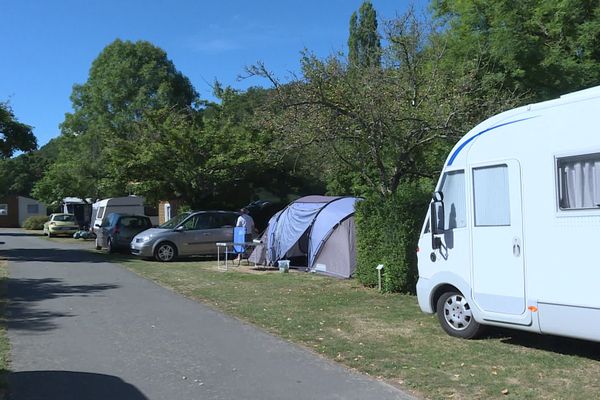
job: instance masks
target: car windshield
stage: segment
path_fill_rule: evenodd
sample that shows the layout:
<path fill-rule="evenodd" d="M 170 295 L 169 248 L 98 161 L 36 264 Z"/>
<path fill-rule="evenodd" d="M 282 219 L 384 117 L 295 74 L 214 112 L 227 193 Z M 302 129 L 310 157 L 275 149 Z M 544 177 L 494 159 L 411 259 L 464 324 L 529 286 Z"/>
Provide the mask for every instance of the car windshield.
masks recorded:
<path fill-rule="evenodd" d="M 53 220 L 55 221 L 68 222 L 74 222 L 75 220 L 74 215 L 62 214 L 64 215 L 55 215 Z"/>
<path fill-rule="evenodd" d="M 159 225 L 159 228 L 166 229 L 173 229 L 178 225 L 186 218 L 191 214 L 188 213 L 184 213 L 176 216 L 161 225 Z"/>

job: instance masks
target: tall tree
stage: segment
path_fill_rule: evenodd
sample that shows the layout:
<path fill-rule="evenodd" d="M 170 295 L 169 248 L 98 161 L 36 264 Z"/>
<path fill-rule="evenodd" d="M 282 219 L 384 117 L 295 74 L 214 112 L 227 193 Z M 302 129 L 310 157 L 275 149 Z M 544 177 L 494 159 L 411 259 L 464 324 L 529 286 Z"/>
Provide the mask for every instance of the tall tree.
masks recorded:
<path fill-rule="evenodd" d="M 74 113 L 66 115 L 62 128 L 64 133 L 84 133 L 92 129 L 101 130 L 103 134 L 113 134 L 118 137 L 127 138 L 131 133 L 130 128 L 132 123 L 140 120 L 145 111 L 166 108 L 186 109 L 198 103 L 198 96 L 189 79 L 179 72 L 163 50 L 146 41 L 129 42 L 117 40 L 105 47 L 92 64 L 88 79 L 83 85 L 74 85 L 71 97 Z"/>
<path fill-rule="evenodd" d="M 514 104 L 511 94 L 494 87 L 487 87 L 486 82 L 476 78 L 484 67 L 478 63 L 455 65 L 451 71 L 443 62 L 445 43 L 437 31 L 422 20 L 412 11 L 387 24 L 385 31 L 387 47 L 383 50 L 386 57 L 382 69 L 349 65 L 337 56 L 322 60 L 307 52 L 302 59 L 303 77 L 282 85 L 260 64 L 250 72 L 265 76 L 275 83 L 274 102 L 278 108 L 265 118 L 265 123 L 278 134 L 282 150 L 289 153 L 304 152 L 320 155 L 314 168 L 319 168 L 338 191 L 344 189 L 363 195 L 375 193 L 385 196 L 395 193 L 403 182 L 435 175 L 448 150 L 473 124 L 491 114 L 510 107 Z"/>
<path fill-rule="evenodd" d="M 363 67 L 378 66 L 381 64 L 381 51 L 380 36 L 378 32 L 377 15 L 370 1 L 363 2 L 359 10 L 359 15 L 355 11 L 352 15 L 350 21 L 348 45 L 349 49 L 348 59 L 351 65 L 358 65 Z"/>
<path fill-rule="evenodd" d="M 18 121 L 8 103 L 4 103 L 0 102 L 0 158 L 8 158 L 12 156 L 16 150 L 26 152 L 34 150 L 37 148 L 37 142 L 31 127 Z"/>
<path fill-rule="evenodd" d="M 501 80 L 506 87 L 521 93 L 527 93 L 534 100 L 543 100 L 556 97 L 561 94 L 595 85 L 600 81 L 600 2 L 596 0 L 525 0 L 517 2 L 509 0 L 478 0 L 472 1 L 450 0 L 434 0 L 433 8 L 438 18 L 446 24 L 449 61 L 453 63 L 461 63 L 483 53 L 491 68 L 490 77 Z"/>
<path fill-rule="evenodd" d="M 131 148 L 131 143 L 148 138 L 147 132 L 139 131 L 145 117 L 161 110 L 171 110 L 176 113 L 182 110 L 194 113 L 199 102 L 198 96 L 189 79 L 179 72 L 163 50 L 145 41 L 135 42 L 117 40 L 105 47 L 92 64 L 88 79 L 83 85 L 74 85 L 71 97 L 74 112 L 66 115 L 61 127 L 64 140 L 56 160 L 41 180 L 35 185 L 34 192 L 48 203 L 60 201 L 65 195 L 86 198 L 95 198 L 136 193 L 132 185 L 139 181 L 139 176 L 124 174 L 124 165 L 130 160 L 123 155 L 129 155 L 124 149 Z"/>

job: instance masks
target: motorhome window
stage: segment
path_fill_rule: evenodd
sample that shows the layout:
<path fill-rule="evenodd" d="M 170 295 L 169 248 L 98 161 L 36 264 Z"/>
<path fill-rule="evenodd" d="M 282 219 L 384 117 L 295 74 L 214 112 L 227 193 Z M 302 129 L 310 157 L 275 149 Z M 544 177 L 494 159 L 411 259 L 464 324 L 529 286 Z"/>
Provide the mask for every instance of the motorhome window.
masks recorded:
<path fill-rule="evenodd" d="M 30 214 L 38 214 L 39 212 L 39 206 L 36 204 L 31 204 L 27 205 L 27 213 Z"/>
<path fill-rule="evenodd" d="M 104 218 L 105 208 L 106 207 L 99 207 L 97 215 L 97 219 L 102 219 Z"/>
<path fill-rule="evenodd" d="M 444 198 L 444 230 L 449 230 L 457 228 L 462 228 L 466 226 L 466 202 L 465 185 L 464 170 L 448 172 L 444 175 L 442 186 L 442 191 Z"/>
<path fill-rule="evenodd" d="M 583 156 L 559 158 L 557 160 L 558 189 L 559 199 L 559 205 L 562 210 L 568 210 L 600 208 L 600 154 L 592 154 Z"/>
<path fill-rule="evenodd" d="M 510 200 L 509 191 L 508 168 L 506 164 L 481 168 L 477 168 L 473 170 L 473 182 L 474 204 L 475 226 L 506 226 L 510 225 Z"/>
<path fill-rule="evenodd" d="M 0 215 L 8 215 L 8 205 L 6 204 L 0 204 Z"/>

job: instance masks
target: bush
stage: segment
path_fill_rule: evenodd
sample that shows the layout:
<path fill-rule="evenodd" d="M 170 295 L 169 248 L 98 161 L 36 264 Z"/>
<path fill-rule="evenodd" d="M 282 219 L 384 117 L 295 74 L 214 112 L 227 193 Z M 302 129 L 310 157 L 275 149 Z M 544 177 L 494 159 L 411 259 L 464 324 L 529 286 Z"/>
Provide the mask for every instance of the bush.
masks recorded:
<path fill-rule="evenodd" d="M 47 216 L 31 216 L 24 221 L 22 226 L 24 229 L 31 230 L 42 230 L 45 222 L 49 220 Z"/>
<path fill-rule="evenodd" d="M 413 184 L 406 184 L 398 189 L 396 193 L 384 198 L 377 195 L 372 196 L 358 203 L 356 209 L 357 251 L 357 267 L 355 275 L 362 284 L 373 287 L 378 284 L 378 275 L 375 267 L 379 264 L 385 264 L 382 273 L 382 290 L 386 292 L 393 292 L 414 293 L 418 275 L 416 253 L 420 229 L 422 225 L 430 196 L 430 191 Z"/>

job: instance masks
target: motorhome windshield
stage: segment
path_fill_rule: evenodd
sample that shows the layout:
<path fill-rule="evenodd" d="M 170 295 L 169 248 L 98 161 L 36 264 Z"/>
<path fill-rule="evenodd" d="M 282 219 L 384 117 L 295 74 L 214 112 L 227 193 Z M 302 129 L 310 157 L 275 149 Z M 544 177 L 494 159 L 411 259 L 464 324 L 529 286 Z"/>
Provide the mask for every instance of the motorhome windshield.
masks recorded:
<path fill-rule="evenodd" d="M 160 225 L 159 224 L 159 228 L 166 229 L 173 229 L 178 225 L 191 214 L 187 213 L 184 213 L 176 216 L 164 223 Z"/>

